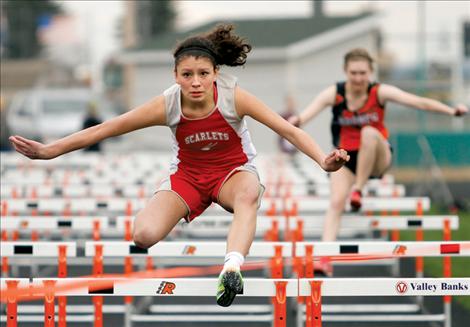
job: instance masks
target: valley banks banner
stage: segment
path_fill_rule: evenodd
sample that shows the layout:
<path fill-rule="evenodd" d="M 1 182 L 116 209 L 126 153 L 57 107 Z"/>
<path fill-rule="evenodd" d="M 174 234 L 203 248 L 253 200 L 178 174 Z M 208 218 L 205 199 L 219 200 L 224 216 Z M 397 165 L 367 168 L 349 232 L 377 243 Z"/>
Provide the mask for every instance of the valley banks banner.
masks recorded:
<path fill-rule="evenodd" d="M 468 281 L 419 281 L 399 281 L 395 286 L 397 293 L 405 295 L 433 295 L 434 292 L 436 296 L 437 295 L 470 295 L 470 287 Z"/>

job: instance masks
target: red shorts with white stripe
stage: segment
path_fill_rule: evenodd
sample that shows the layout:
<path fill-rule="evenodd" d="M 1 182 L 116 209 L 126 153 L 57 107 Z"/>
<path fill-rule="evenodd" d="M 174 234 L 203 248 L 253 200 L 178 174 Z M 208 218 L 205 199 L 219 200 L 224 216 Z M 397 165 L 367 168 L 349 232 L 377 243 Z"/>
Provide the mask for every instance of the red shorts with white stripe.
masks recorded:
<path fill-rule="evenodd" d="M 243 166 L 238 166 L 231 169 L 218 171 L 216 169 L 206 173 L 198 171 L 198 173 L 192 172 L 187 169 L 179 169 L 162 182 L 162 183 L 156 192 L 165 190 L 175 192 L 185 203 L 188 208 L 189 214 L 185 219 L 189 222 L 203 213 L 213 202 L 218 203 L 219 192 L 226 181 L 235 174 L 241 171 L 247 171 L 255 174 L 259 178 L 255 167 L 247 165 Z M 261 185 L 259 200 L 261 197 L 264 189 Z"/>

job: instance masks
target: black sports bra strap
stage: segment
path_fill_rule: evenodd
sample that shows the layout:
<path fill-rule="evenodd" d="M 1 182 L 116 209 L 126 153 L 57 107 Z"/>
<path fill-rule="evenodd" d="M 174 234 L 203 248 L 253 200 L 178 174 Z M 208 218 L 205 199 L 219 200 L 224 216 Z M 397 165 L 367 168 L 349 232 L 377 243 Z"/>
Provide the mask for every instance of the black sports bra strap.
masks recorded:
<path fill-rule="evenodd" d="M 337 94 L 341 95 L 341 96 L 345 97 L 345 84 L 347 84 L 343 81 L 341 82 L 337 82 L 336 86 L 337 90 Z"/>

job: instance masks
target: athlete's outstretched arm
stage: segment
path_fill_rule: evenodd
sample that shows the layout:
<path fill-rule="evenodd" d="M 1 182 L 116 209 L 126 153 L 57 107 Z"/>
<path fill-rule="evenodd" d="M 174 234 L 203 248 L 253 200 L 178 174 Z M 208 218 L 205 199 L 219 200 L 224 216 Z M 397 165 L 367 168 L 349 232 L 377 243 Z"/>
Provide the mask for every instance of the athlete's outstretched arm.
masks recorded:
<path fill-rule="evenodd" d="M 327 107 L 333 105 L 335 100 L 336 92 L 336 85 L 332 85 L 321 92 L 317 95 L 307 107 L 306 109 L 302 111 L 299 115 L 290 117 L 288 121 L 293 124 L 297 126 L 304 125 L 316 116 L 320 112 Z"/>
<path fill-rule="evenodd" d="M 164 125 L 166 121 L 164 96 L 159 96 L 130 111 L 102 123 L 80 131 L 60 139 L 49 144 L 44 144 L 18 136 L 10 136 L 9 139 L 16 151 L 32 159 L 51 159 L 66 153 L 89 146 L 110 137 L 121 135 L 139 129 L 156 125 Z"/>
<path fill-rule="evenodd" d="M 289 123 L 259 100 L 254 96 L 241 88 L 237 87 L 235 91 L 235 102 L 237 114 L 241 117 L 247 115 L 270 128 L 278 134 L 285 138 L 294 145 L 301 151 L 314 160 L 326 171 L 335 171 L 342 167 L 349 158 L 345 150 L 336 150 L 332 152 L 327 156 L 313 139 L 305 132 Z"/>
<path fill-rule="evenodd" d="M 385 84 L 381 84 L 379 88 L 378 93 L 379 101 L 384 104 L 388 101 L 396 102 L 401 104 L 423 110 L 431 111 L 450 115 L 461 116 L 468 112 L 468 108 L 464 105 L 458 105 L 454 108 L 446 105 L 436 100 L 424 97 L 422 97 L 406 92 L 394 86 Z"/>

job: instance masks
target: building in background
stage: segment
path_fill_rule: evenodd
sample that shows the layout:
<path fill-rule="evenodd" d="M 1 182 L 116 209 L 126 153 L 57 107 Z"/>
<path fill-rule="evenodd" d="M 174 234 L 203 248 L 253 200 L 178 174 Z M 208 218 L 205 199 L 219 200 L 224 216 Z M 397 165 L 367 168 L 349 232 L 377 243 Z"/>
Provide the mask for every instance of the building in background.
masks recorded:
<path fill-rule="evenodd" d="M 365 47 L 374 55 L 378 54 L 379 18 L 373 13 L 367 13 L 351 16 L 326 16 L 323 12 L 323 1 L 311 1 L 314 6 L 313 16 L 304 18 L 262 19 L 236 19 L 228 21 L 216 21 L 204 24 L 184 32 L 168 32 L 137 46 L 136 37 L 131 33 L 124 33 L 128 48 L 117 58 L 124 66 L 124 82 L 129 108 L 140 104 L 161 93 L 174 82 L 173 75 L 174 64 L 171 52 L 177 40 L 181 40 L 190 35 L 210 30 L 219 22 L 233 23 L 236 27 L 236 32 L 247 39 L 252 44 L 253 49 L 247 60 L 246 68 L 222 68 L 238 77 L 240 86 L 254 94 L 275 110 L 280 110 L 284 95 L 288 92 L 294 96 L 300 108 L 304 107 L 319 91 L 343 77 L 342 63 L 344 54 L 353 47 Z M 277 138 L 273 132 L 250 119 L 248 122 L 257 151 L 272 152 L 277 149 Z M 312 123 L 305 128 L 321 145 L 326 150 L 332 146 L 329 131 L 330 113 L 324 112 Z M 169 150 L 169 132 L 163 129 L 152 129 L 150 139 L 153 147 L 164 150 Z M 135 9 L 130 3 L 125 19 L 127 29 L 135 32 Z M 166 134 L 168 137 L 158 137 Z"/>

